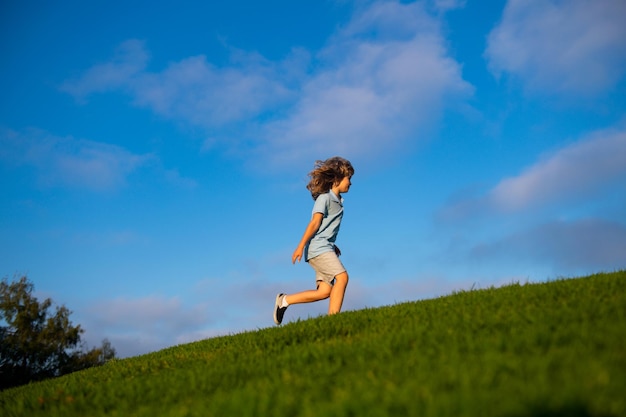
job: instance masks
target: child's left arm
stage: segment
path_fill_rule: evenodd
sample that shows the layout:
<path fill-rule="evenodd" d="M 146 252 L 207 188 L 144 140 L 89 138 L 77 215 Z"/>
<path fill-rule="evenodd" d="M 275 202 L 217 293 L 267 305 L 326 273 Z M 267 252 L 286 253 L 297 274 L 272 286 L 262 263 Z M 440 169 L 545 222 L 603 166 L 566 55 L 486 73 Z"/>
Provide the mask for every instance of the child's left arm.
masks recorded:
<path fill-rule="evenodd" d="M 302 258 L 305 247 L 318 230 L 322 222 L 323 217 L 323 213 L 317 212 L 313 214 L 313 215 L 298 246 L 294 252 L 292 256 L 292 263 L 299 262 Z"/>

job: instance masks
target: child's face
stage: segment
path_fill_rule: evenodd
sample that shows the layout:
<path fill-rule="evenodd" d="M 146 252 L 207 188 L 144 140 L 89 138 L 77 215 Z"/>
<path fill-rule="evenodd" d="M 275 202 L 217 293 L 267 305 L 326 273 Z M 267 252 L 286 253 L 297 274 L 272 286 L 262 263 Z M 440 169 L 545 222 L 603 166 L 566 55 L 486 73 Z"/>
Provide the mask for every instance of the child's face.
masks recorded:
<path fill-rule="evenodd" d="M 337 189 L 338 193 L 344 193 L 348 192 L 351 185 L 351 177 L 347 176 L 346 176 L 338 182 Z"/>

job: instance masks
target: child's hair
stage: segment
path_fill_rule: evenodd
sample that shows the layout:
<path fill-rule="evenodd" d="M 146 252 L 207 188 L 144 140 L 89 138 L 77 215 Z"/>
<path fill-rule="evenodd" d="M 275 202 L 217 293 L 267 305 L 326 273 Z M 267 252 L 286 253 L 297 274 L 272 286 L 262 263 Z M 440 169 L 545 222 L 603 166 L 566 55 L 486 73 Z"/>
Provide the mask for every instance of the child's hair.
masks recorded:
<path fill-rule="evenodd" d="M 336 156 L 323 161 L 319 160 L 315 162 L 314 169 L 309 173 L 310 181 L 307 186 L 307 188 L 315 201 L 318 196 L 329 191 L 336 182 L 341 180 L 345 177 L 351 177 L 354 173 L 354 169 L 349 161 L 343 158 Z"/>

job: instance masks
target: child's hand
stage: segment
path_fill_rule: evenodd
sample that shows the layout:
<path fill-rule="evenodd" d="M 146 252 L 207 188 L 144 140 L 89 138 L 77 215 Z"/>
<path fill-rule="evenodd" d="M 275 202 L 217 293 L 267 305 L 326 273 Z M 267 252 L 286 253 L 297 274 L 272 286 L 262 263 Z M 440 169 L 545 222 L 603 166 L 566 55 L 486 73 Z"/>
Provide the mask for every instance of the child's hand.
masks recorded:
<path fill-rule="evenodd" d="M 334 250 L 337 256 L 340 256 L 341 254 L 341 252 L 339 248 L 337 248 L 339 247 L 335 245 L 334 248 Z"/>
<path fill-rule="evenodd" d="M 300 262 L 303 255 L 303 248 L 299 247 L 294 251 L 294 252 L 292 256 L 292 263 L 294 264 L 297 262 L 295 261 Z"/>

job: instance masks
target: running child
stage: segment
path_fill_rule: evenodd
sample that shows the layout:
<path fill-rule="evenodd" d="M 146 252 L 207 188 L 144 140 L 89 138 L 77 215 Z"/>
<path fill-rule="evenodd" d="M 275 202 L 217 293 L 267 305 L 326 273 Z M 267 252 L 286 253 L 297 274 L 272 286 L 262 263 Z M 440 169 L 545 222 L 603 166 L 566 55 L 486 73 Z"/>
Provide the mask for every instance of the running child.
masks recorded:
<path fill-rule="evenodd" d="M 340 313 L 349 276 L 339 258 L 341 252 L 335 243 L 343 215 L 343 201 L 342 194 L 349 191 L 354 170 L 350 162 L 342 157 L 333 157 L 323 161 L 316 161 L 313 171 L 309 173 L 310 181 L 306 188 L 311 192 L 314 203 L 311 219 L 299 243 L 292 256 L 292 263 L 300 262 L 303 258 L 315 270 L 316 288 L 289 295 L 281 293 L 276 296 L 274 312 L 274 321 L 277 325 L 281 324 L 286 310 L 289 305 L 319 301 L 330 297 L 328 315 Z"/>

